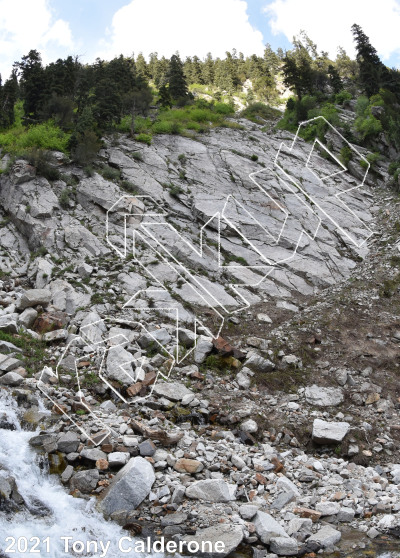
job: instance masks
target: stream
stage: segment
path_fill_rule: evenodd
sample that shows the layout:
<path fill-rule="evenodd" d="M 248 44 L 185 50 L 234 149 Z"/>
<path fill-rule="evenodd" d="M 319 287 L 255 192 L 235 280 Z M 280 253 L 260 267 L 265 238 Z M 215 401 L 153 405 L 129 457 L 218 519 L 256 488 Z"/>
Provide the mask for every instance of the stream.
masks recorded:
<path fill-rule="evenodd" d="M 23 557 L 36 555 L 57 558 L 68 556 L 89 556 L 97 558 L 119 558 L 123 556 L 139 556 L 133 550 L 122 554 L 118 547 L 119 541 L 130 534 L 112 522 L 108 522 L 95 509 L 95 499 L 88 501 L 70 496 L 60 482 L 57 476 L 48 474 L 40 455 L 31 448 L 28 442 L 34 433 L 22 430 L 18 415 L 18 408 L 15 401 L 2 389 L 0 395 L 0 558 Z M 24 503 L 18 506 L 19 511 L 12 510 L 1 493 L 6 479 L 11 477 L 15 479 L 18 492 Z M 134 546 L 125 541 L 124 550 Z M 108 542 L 110 543 L 105 554 L 103 548 Z M 78 541 L 83 544 L 77 544 L 74 551 L 72 544 Z"/>

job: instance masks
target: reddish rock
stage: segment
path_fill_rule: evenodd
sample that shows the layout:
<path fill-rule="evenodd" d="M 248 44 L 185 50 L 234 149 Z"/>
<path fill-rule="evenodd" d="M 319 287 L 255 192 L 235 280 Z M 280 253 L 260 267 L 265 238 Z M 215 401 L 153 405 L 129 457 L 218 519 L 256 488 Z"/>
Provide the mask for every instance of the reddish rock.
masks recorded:
<path fill-rule="evenodd" d="M 139 394 L 143 387 L 143 383 L 141 382 L 135 382 L 137 383 L 133 384 L 127 388 L 127 394 L 129 397 L 133 397 Z"/>
<path fill-rule="evenodd" d="M 53 331 L 59 329 L 63 329 L 67 324 L 69 319 L 67 314 L 63 312 L 59 311 L 54 311 L 52 312 L 47 312 L 40 314 L 34 322 L 33 329 L 39 333 L 45 333 Z"/>
<path fill-rule="evenodd" d="M 321 517 L 321 513 L 315 510 L 303 507 L 297 507 L 292 511 L 296 514 L 303 518 L 309 518 L 314 522 L 318 521 Z"/>
<path fill-rule="evenodd" d="M 218 338 L 213 339 L 212 343 L 214 347 L 221 355 L 225 356 L 229 356 L 233 354 L 233 348 L 223 337 L 219 336 Z"/>
<path fill-rule="evenodd" d="M 255 479 L 259 484 L 266 485 L 268 482 L 265 476 L 260 473 L 256 473 Z"/>
<path fill-rule="evenodd" d="M 77 368 L 84 368 L 90 366 L 90 361 L 82 361 L 77 364 Z"/>
<path fill-rule="evenodd" d="M 155 382 L 157 374 L 153 371 L 146 373 L 145 377 L 142 382 L 142 385 L 145 386 L 153 385 Z"/>
<path fill-rule="evenodd" d="M 274 472 L 277 473 L 281 472 L 284 468 L 284 464 L 277 459 L 276 457 L 272 457 L 271 459 L 271 463 L 275 466 Z"/>
<path fill-rule="evenodd" d="M 60 415 L 64 413 L 67 413 L 68 409 L 67 406 L 59 404 L 58 405 L 54 405 L 52 408 L 52 412 L 56 414 Z"/>
<path fill-rule="evenodd" d="M 194 474 L 200 472 L 204 467 L 202 463 L 196 460 L 191 459 L 181 458 L 176 461 L 174 468 L 177 472 L 181 473 L 185 473 Z"/>
<path fill-rule="evenodd" d="M 97 469 L 103 471 L 108 469 L 109 468 L 109 464 L 107 460 L 105 459 L 98 459 L 95 464 Z"/>
<path fill-rule="evenodd" d="M 113 445 L 109 443 L 105 443 L 101 445 L 101 450 L 105 453 L 112 453 L 113 451 Z"/>

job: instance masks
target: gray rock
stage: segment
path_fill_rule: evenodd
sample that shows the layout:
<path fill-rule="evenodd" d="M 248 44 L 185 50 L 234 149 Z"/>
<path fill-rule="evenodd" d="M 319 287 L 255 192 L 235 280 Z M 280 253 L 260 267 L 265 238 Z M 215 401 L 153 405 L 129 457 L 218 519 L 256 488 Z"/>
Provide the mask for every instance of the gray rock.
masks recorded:
<path fill-rule="evenodd" d="M 255 516 L 258 511 L 258 506 L 251 504 L 244 504 L 240 506 L 239 511 L 240 516 L 244 519 L 249 521 Z"/>
<path fill-rule="evenodd" d="M 246 466 L 246 462 L 239 456 L 235 454 L 234 453 L 231 457 L 231 460 L 232 464 L 240 470 L 244 468 Z"/>
<path fill-rule="evenodd" d="M 306 387 L 305 391 L 305 395 L 307 403 L 317 406 L 321 407 L 336 406 L 340 404 L 344 401 L 344 397 L 343 392 L 340 388 L 335 388 L 321 387 L 314 384 L 314 385 Z"/>
<path fill-rule="evenodd" d="M 296 499 L 296 496 L 291 492 L 282 492 L 275 498 L 270 508 L 278 511 L 281 511 L 286 505 Z"/>
<path fill-rule="evenodd" d="M 116 411 L 117 409 L 116 405 L 110 400 L 107 400 L 100 404 L 100 409 L 104 412 L 112 413 Z"/>
<path fill-rule="evenodd" d="M 157 349 L 157 342 L 164 346 L 170 342 L 172 338 L 168 332 L 164 327 L 160 329 L 156 329 L 144 334 L 138 339 L 138 343 L 140 347 L 145 349 L 154 345 Z"/>
<path fill-rule="evenodd" d="M 241 430 L 245 432 L 252 433 L 253 433 L 257 432 L 258 428 L 257 422 L 251 419 L 248 419 L 241 424 Z"/>
<path fill-rule="evenodd" d="M 113 452 L 109 454 L 108 453 L 108 458 L 109 466 L 112 467 L 121 467 L 127 464 L 128 460 L 129 462 L 130 454 L 127 452 Z"/>
<path fill-rule="evenodd" d="M 322 516 L 329 516 L 338 514 L 341 505 L 336 502 L 324 501 L 326 502 L 321 502 L 317 503 L 315 507 L 316 511 L 320 512 Z"/>
<path fill-rule="evenodd" d="M 279 556 L 290 556 L 297 555 L 299 550 L 299 546 L 297 541 L 295 539 L 286 537 L 273 537 L 270 542 L 270 552 L 277 554 Z"/>
<path fill-rule="evenodd" d="M 244 365 L 252 370 L 266 373 L 271 371 L 275 369 L 275 364 L 270 361 L 270 360 L 263 357 L 255 352 L 254 352 L 245 360 Z"/>
<path fill-rule="evenodd" d="M 272 538 L 282 537 L 285 538 L 289 538 L 283 527 L 269 514 L 264 512 L 258 511 L 255 517 L 252 522 L 255 526 L 257 534 L 261 540 L 265 544 L 269 544 Z"/>
<path fill-rule="evenodd" d="M 178 331 L 178 337 L 179 341 L 184 347 L 189 348 L 194 346 L 196 341 L 196 334 L 192 331 L 187 329 L 181 328 Z"/>
<path fill-rule="evenodd" d="M 68 337 L 68 331 L 63 329 L 58 329 L 60 330 L 56 330 L 49 332 L 43 334 L 42 337 L 43 340 L 48 343 L 58 341 L 62 341 L 67 339 Z"/>
<path fill-rule="evenodd" d="M 320 419 L 315 419 L 313 424 L 312 437 L 313 441 L 319 444 L 335 444 L 340 442 L 344 439 L 348 432 L 350 428 L 350 424 L 346 422 L 327 422 Z"/>
<path fill-rule="evenodd" d="M 162 527 L 174 525 L 179 525 L 183 523 L 187 520 L 188 516 L 186 513 L 174 513 L 166 516 L 161 519 L 161 525 Z"/>
<path fill-rule="evenodd" d="M 2 331 L 6 333 L 18 333 L 18 325 L 17 321 L 19 316 L 17 315 L 19 314 L 13 314 L 9 315 L 5 315 L 0 317 L 0 331 Z"/>
<path fill-rule="evenodd" d="M 26 308 L 38 305 L 46 306 L 50 303 L 52 295 L 50 291 L 46 289 L 32 289 L 24 292 L 22 296 L 18 301 L 17 306 L 20 310 L 24 310 Z"/>
<path fill-rule="evenodd" d="M 186 496 L 193 499 L 203 500 L 209 502 L 228 502 L 234 500 L 228 485 L 223 479 L 208 479 L 198 481 L 190 485 L 186 489 Z"/>
<path fill-rule="evenodd" d="M 0 377 L 0 384 L 9 386 L 14 387 L 19 385 L 25 380 L 22 376 L 15 372 L 9 372 L 4 375 L 4 376 Z"/>
<path fill-rule="evenodd" d="M 139 451 L 141 456 L 146 457 L 144 456 L 149 456 L 149 457 L 153 456 L 156 451 L 156 447 L 154 443 L 150 440 L 145 440 L 139 444 Z"/>
<path fill-rule="evenodd" d="M 7 341 L 0 340 L 0 352 L 3 353 L 8 353 L 15 352 L 22 353 L 22 349 Z"/>
<path fill-rule="evenodd" d="M 0 372 L 10 372 L 21 366 L 22 362 L 21 360 L 14 358 L 10 355 L 8 355 L 0 354 Z"/>
<path fill-rule="evenodd" d="M 92 448 L 88 449 L 83 449 L 80 454 L 81 457 L 85 459 L 94 463 L 98 460 L 101 459 L 107 459 L 107 455 L 104 452 L 97 448 Z"/>
<path fill-rule="evenodd" d="M 115 512 L 121 510 L 129 512 L 137 508 L 142 501 L 148 496 L 155 479 L 154 471 L 150 463 L 142 457 L 135 457 L 130 460 L 118 473 L 114 478 L 101 502 L 101 507 L 106 516 L 108 517 Z"/>
<path fill-rule="evenodd" d="M 209 354 L 212 352 L 213 348 L 212 338 L 206 336 L 200 335 L 197 340 L 196 345 L 194 352 L 194 360 L 196 364 L 200 364 L 204 362 Z"/>
<path fill-rule="evenodd" d="M 168 383 L 164 382 L 155 384 L 152 392 L 160 397 L 165 397 L 172 401 L 181 401 L 185 395 L 193 395 L 193 392 L 181 384 L 175 383 Z"/>
<path fill-rule="evenodd" d="M 84 279 L 90 277 L 93 272 L 93 267 L 90 265 L 86 263 L 80 263 L 82 264 L 78 265 L 77 270 L 78 274 Z"/>
<path fill-rule="evenodd" d="M 349 522 L 353 521 L 355 514 L 355 512 L 352 508 L 344 507 L 345 506 L 341 507 L 337 515 L 337 520 L 340 522 Z"/>
<path fill-rule="evenodd" d="M 65 484 L 70 480 L 73 474 L 74 470 L 74 469 L 72 465 L 67 465 L 66 469 L 65 469 L 61 475 L 61 481 Z"/>
<path fill-rule="evenodd" d="M 62 434 L 59 438 L 57 443 L 57 447 L 58 451 L 68 454 L 76 451 L 80 443 L 80 441 L 76 433 L 72 432 L 67 432 Z"/>
<path fill-rule="evenodd" d="M 70 486 L 72 490 L 76 489 L 85 494 L 91 493 L 97 486 L 97 482 L 99 481 L 100 477 L 99 471 L 96 469 L 92 469 L 88 470 L 80 471 L 71 477 Z"/>
<path fill-rule="evenodd" d="M 337 382 L 340 386 L 344 386 L 346 384 L 348 376 L 348 372 L 346 369 L 342 368 L 341 369 L 337 369 L 335 372 L 335 378 Z"/>
<path fill-rule="evenodd" d="M 231 553 L 239 546 L 243 539 L 243 531 L 242 527 L 238 525 L 219 524 L 208 528 L 200 530 L 194 535 L 184 537 L 183 541 L 187 544 L 191 542 L 196 543 L 200 546 L 200 551 L 195 555 L 204 558 L 223 558 Z M 201 552 L 201 542 L 206 541 L 211 542 L 212 550 L 208 551 L 208 547 L 205 552 Z M 221 546 L 216 547 L 224 550 L 220 551 L 215 551 L 216 543 L 220 543 Z"/>
<path fill-rule="evenodd" d="M 119 381 L 126 386 L 132 385 L 135 381 L 135 374 L 132 368 L 132 364 L 135 360 L 131 353 L 127 351 L 121 346 L 117 346 L 113 347 L 108 351 L 106 363 L 107 373 L 107 377 L 111 380 Z"/>
<path fill-rule="evenodd" d="M 38 315 L 38 312 L 33 308 L 26 308 L 19 317 L 18 319 L 18 323 L 27 328 L 31 328 L 36 319 Z"/>
<path fill-rule="evenodd" d="M 333 546 L 339 542 L 341 538 L 341 532 L 329 526 L 324 526 L 316 533 L 310 536 L 308 540 L 307 539 L 307 544 L 312 543 L 316 543 L 322 548 L 328 548 Z"/>

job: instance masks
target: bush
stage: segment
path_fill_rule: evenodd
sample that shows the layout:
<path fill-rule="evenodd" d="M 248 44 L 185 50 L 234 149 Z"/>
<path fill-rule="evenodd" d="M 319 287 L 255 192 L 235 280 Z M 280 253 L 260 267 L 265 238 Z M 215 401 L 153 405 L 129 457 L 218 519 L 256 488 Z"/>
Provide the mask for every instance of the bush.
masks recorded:
<path fill-rule="evenodd" d="M 97 136 L 93 131 L 89 130 L 85 130 L 84 132 L 77 135 L 76 140 L 76 145 L 73 151 L 73 157 L 74 161 L 81 165 L 86 166 L 90 165 L 95 159 L 100 148 L 101 148 L 101 144 Z"/>
<path fill-rule="evenodd" d="M 61 175 L 58 169 L 52 165 L 52 158 L 50 154 L 46 151 L 39 149 L 34 148 L 28 151 L 27 150 L 26 158 L 30 164 L 36 168 L 37 174 L 51 181 L 60 179 Z"/>
<path fill-rule="evenodd" d="M 148 134 L 144 133 L 140 133 L 136 136 L 136 140 L 139 142 L 144 143 L 148 145 L 151 145 L 152 141 L 152 136 Z"/>
<path fill-rule="evenodd" d="M 104 166 L 100 171 L 103 177 L 107 180 L 116 181 L 120 179 L 121 174 L 119 170 L 108 166 Z"/>
<path fill-rule="evenodd" d="M 131 154 L 132 158 L 136 160 L 143 161 L 143 155 L 141 151 L 136 151 Z"/>
<path fill-rule="evenodd" d="M 260 123 L 260 119 L 265 120 L 275 120 L 283 115 L 280 111 L 260 102 L 256 102 L 251 104 L 245 109 L 241 113 L 241 117 L 245 118 L 251 121 L 256 123 Z"/>
<path fill-rule="evenodd" d="M 60 206 L 65 209 L 66 209 L 69 207 L 70 197 L 70 192 L 68 189 L 64 189 L 61 193 L 59 199 Z"/>
<path fill-rule="evenodd" d="M 349 161 L 351 160 L 353 156 L 353 152 L 350 147 L 346 144 L 342 148 L 340 152 L 340 159 L 343 164 L 347 169 Z"/>
<path fill-rule="evenodd" d="M 347 91 L 343 90 L 341 91 L 335 95 L 335 103 L 339 105 L 344 105 L 349 101 L 352 99 L 352 95 Z"/>
<path fill-rule="evenodd" d="M 0 134 L 0 146 L 6 151 L 18 155 L 20 155 L 32 149 L 51 150 L 60 151 L 66 153 L 71 134 L 66 133 L 55 125 L 53 121 L 48 122 L 31 126 L 26 128 L 21 125 L 10 129 L 6 132 Z"/>
<path fill-rule="evenodd" d="M 250 158 L 252 161 L 256 161 L 258 160 L 258 156 L 256 154 L 252 154 Z"/>

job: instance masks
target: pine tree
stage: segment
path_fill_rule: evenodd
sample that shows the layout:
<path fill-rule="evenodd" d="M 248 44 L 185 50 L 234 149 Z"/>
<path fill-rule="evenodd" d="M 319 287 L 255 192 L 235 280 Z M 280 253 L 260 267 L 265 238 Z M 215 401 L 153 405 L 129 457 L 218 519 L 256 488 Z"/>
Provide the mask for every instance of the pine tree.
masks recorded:
<path fill-rule="evenodd" d="M 357 54 L 356 58 L 359 66 L 359 79 L 363 88 L 368 96 L 369 97 L 379 92 L 379 90 L 383 83 L 387 78 L 388 71 L 377 55 L 377 51 L 371 44 L 368 37 L 364 33 L 359 25 L 353 23 L 352 30 L 353 36 L 356 43 Z"/>
<path fill-rule="evenodd" d="M 28 54 L 22 57 L 22 61 L 15 64 L 14 68 L 19 70 L 20 79 L 20 83 L 25 115 L 36 119 L 43 103 L 43 100 L 49 88 L 49 84 L 46 80 L 45 72 L 43 67 L 40 53 L 35 50 L 31 50 Z"/>
<path fill-rule="evenodd" d="M 171 95 L 170 94 L 167 85 L 164 84 L 160 87 L 159 92 L 159 98 L 158 103 L 161 107 L 166 108 L 171 107 L 172 105 Z"/>
<path fill-rule="evenodd" d="M 169 64 L 169 68 L 167 78 L 169 89 L 170 96 L 175 100 L 184 99 L 188 98 L 188 91 L 187 84 L 184 73 L 183 69 L 183 65 L 177 53 L 171 57 Z"/>
<path fill-rule="evenodd" d="M 328 69 L 328 73 L 330 80 L 330 84 L 335 94 L 340 92 L 343 88 L 343 83 L 338 72 L 334 66 L 329 64 Z"/>

